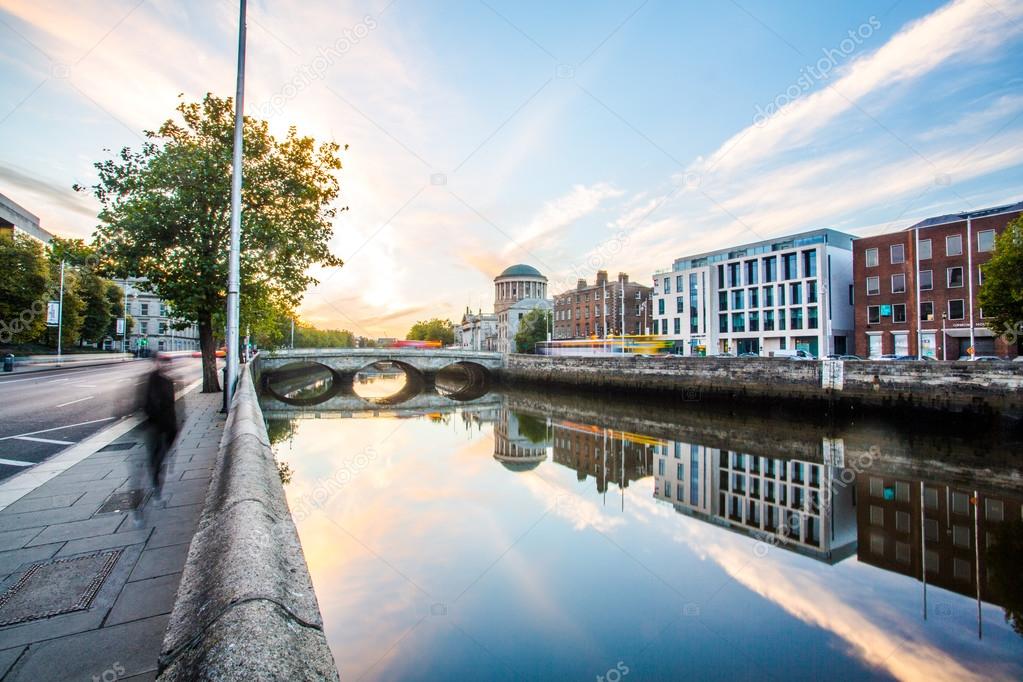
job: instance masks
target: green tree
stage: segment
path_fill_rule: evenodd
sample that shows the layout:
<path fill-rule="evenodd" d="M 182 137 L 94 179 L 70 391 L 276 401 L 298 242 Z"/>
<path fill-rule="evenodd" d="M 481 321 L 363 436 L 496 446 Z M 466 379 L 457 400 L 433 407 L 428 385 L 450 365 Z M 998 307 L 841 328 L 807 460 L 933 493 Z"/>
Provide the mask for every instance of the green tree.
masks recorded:
<path fill-rule="evenodd" d="M 125 312 L 124 303 L 124 289 L 119 285 L 108 280 L 106 287 L 105 295 L 110 306 L 110 323 L 106 333 L 116 340 L 118 337 L 116 325 L 116 320 L 124 316 Z"/>
<path fill-rule="evenodd" d="M 93 269 L 85 268 L 78 272 L 79 289 L 78 295 L 82 302 L 83 322 L 80 329 L 80 343 L 89 342 L 99 344 L 111 332 L 114 316 L 112 312 L 113 306 L 108 293 L 110 284 L 109 280 L 102 278 Z"/>
<path fill-rule="evenodd" d="M 60 331 L 61 343 L 63 351 L 72 348 L 79 341 L 85 318 L 85 304 L 82 294 L 82 282 L 79 273 L 65 262 L 64 273 L 63 297 L 60 292 L 61 278 L 61 263 L 50 261 L 51 285 L 50 294 L 53 300 L 58 301 L 62 300 L 62 308 L 60 316 L 60 325 L 51 327 L 47 331 L 46 337 L 50 346 L 56 348 L 58 327 Z"/>
<path fill-rule="evenodd" d="M 36 240 L 24 235 L 18 234 L 12 237 L 0 237 L 0 343 L 23 343 L 39 339 L 45 330 L 46 308 L 50 286 L 50 269 L 42 244 Z"/>
<path fill-rule="evenodd" d="M 410 329 L 406 337 L 407 340 L 439 341 L 444 345 L 449 345 L 454 343 L 454 325 L 452 321 L 444 319 L 434 318 L 426 321 L 417 321 Z"/>
<path fill-rule="evenodd" d="M 534 308 L 524 315 L 520 321 L 518 330 L 515 337 L 516 351 L 522 353 L 534 353 L 536 344 L 547 340 L 547 331 L 551 325 L 551 319 L 550 312 L 539 308 Z"/>
<path fill-rule="evenodd" d="M 1011 342 L 1019 343 L 1023 334 L 1023 216 L 1008 224 L 1005 230 L 996 238 L 994 252 L 991 258 L 983 267 L 983 281 L 978 296 L 979 305 L 983 310 L 989 328 L 997 334 L 1005 334 Z"/>
<path fill-rule="evenodd" d="M 168 120 L 156 131 L 145 131 L 147 140 L 137 151 L 126 147 L 115 157 L 95 164 L 100 180 L 89 189 L 102 204 L 94 240 L 106 270 L 118 279 L 132 275 L 146 278 L 141 285 L 170 304 L 178 318 L 197 321 L 203 358 L 203 392 L 219 390 L 215 357 L 215 318 L 226 302 L 234 114 L 232 99 L 207 94 L 201 102 L 180 102 L 177 108 L 180 120 Z M 332 142 L 320 144 L 291 128 L 282 140 L 270 134 L 267 122 L 246 117 L 243 126 L 244 150 L 242 199 L 241 298 L 245 310 L 264 310 L 275 302 L 291 310 L 298 305 L 307 287 L 317 282 L 308 272 L 311 265 L 342 266 L 342 262 L 328 251 L 337 210 L 332 206 L 339 193 L 340 146 Z"/>

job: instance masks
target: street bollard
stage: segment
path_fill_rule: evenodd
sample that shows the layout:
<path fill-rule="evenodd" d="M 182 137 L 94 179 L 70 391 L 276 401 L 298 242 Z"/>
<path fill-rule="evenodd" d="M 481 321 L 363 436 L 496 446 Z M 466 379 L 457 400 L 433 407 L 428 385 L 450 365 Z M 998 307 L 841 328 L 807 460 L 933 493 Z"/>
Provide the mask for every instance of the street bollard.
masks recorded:
<path fill-rule="evenodd" d="M 222 368 L 222 378 L 223 396 L 222 401 L 223 405 L 222 408 L 222 412 L 227 413 L 229 408 L 227 401 L 227 397 L 228 393 L 227 388 L 227 368 L 226 366 Z"/>
<path fill-rule="evenodd" d="M 12 354 L 8 354 L 4 357 L 3 364 L 3 372 L 14 372 L 14 364 L 15 356 Z"/>

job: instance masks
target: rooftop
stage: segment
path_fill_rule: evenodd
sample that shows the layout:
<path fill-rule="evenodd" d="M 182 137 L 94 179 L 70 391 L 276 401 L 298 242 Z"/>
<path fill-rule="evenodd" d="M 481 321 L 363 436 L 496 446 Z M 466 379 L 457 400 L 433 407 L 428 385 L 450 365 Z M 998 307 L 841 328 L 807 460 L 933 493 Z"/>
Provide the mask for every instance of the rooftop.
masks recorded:
<path fill-rule="evenodd" d="M 985 216 L 1018 211 L 1023 211 L 1023 200 L 1016 203 L 972 211 L 948 214 L 925 219 L 907 228 L 909 230 L 917 228 L 923 228 L 971 219 L 985 217 Z"/>
<path fill-rule="evenodd" d="M 533 277 L 546 279 L 537 269 L 529 265 L 520 263 L 510 266 L 503 271 L 496 279 L 511 277 Z"/>

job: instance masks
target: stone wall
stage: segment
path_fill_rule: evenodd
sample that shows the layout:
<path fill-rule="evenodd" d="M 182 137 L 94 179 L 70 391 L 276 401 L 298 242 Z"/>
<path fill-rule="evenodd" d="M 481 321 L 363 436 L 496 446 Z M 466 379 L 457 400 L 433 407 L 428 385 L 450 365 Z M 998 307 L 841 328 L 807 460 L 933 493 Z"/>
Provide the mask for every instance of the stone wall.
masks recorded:
<path fill-rule="evenodd" d="M 297 533 L 287 504 L 259 406 L 250 366 L 246 366 L 240 377 L 197 532 L 192 541 L 160 657 L 160 680 L 246 680 L 265 679 L 338 680 L 338 673 L 324 635 L 321 616 Z"/>
<path fill-rule="evenodd" d="M 844 377 L 841 389 L 825 388 L 822 381 L 822 363 L 778 358 L 708 358 L 668 356 L 656 357 L 582 357 L 509 355 L 506 368 L 499 373 L 499 380 L 511 384 L 524 383 L 617 393 L 662 393 L 679 399 L 714 402 L 771 403 L 777 400 L 796 405 L 821 406 L 838 413 L 876 409 L 888 412 L 946 412 L 1023 418 L 1023 363 L 910 362 L 854 361 L 841 363 Z"/>

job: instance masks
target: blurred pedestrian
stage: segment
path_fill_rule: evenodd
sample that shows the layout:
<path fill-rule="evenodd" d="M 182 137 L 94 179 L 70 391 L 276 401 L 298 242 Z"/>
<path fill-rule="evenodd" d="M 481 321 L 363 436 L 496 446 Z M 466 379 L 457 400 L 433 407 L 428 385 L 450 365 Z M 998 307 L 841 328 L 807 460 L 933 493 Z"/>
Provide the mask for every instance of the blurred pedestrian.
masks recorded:
<path fill-rule="evenodd" d="M 149 471 L 153 493 L 153 499 L 160 500 L 165 458 L 177 435 L 178 425 L 173 381 L 169 375 L 170 357 L 159 352 L 154 359 L 154 366 L 143 386 L 142 408 L 147 418 L 146 426 L 149 461 Z"/>

